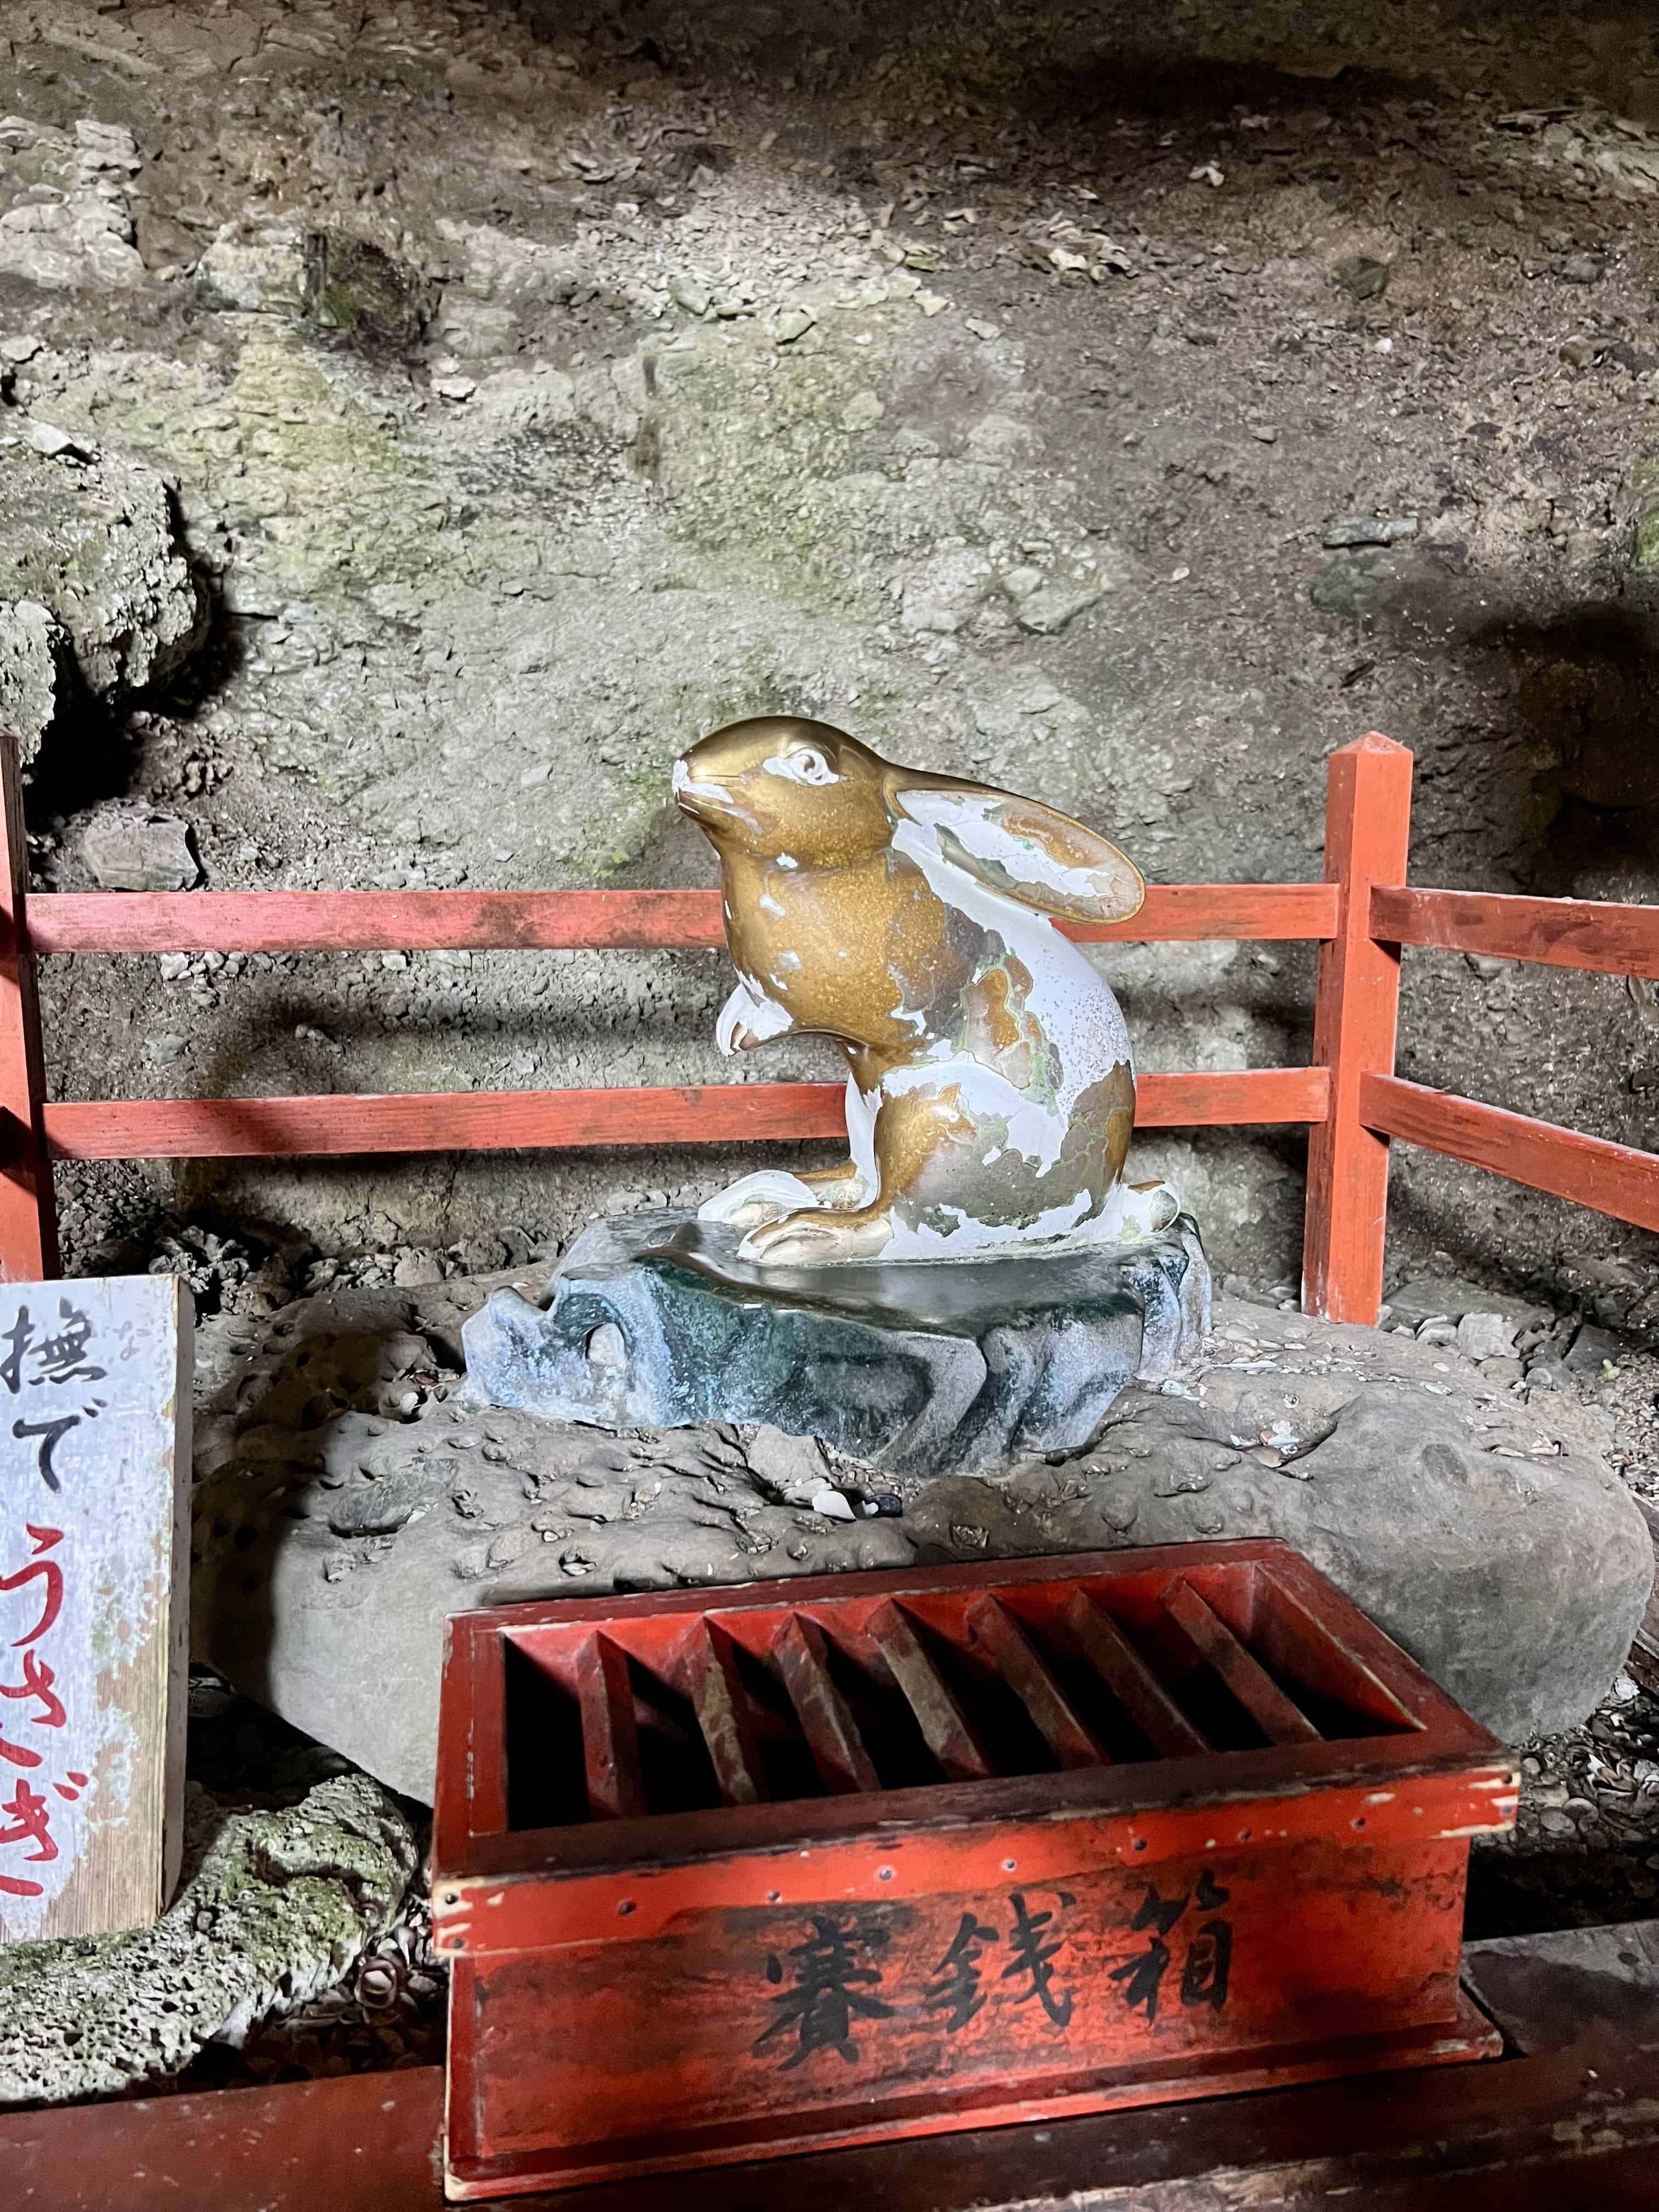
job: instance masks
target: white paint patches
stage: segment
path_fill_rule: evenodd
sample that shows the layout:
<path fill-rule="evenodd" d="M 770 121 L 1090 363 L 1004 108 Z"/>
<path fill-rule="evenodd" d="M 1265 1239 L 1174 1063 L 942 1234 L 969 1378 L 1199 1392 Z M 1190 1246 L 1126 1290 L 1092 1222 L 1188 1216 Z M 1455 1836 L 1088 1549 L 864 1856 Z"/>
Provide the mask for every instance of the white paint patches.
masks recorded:
<path fill-rule="evenodd" d="M 1135 1185 L 1119 1184 L 1109 1195 L 1097 1221 L 1088 1225 L 1090 1237 L 1103 1241 L 1134 1242 L 1157 1235 L 1171 1224 L 1182 1209 L 1178 1194 L 1169 1184 Z"/>
<path fill-rule="evenodd" d="M 690 800 L 693 812 L 700 806 L 742 822 L 753 832 L 761 827 L 753 814 L 738 804 L 728 787 L 715 781 L 694 778 L 683 758 L 675 762 L 671 785 L 676 799 Z"/>
<path fill-rule="evenodd" d="M 882 1078 L 883 1096 L 898 1098 L 921 1091 L 937 1096 L 948 1090 L 956 1091 L 975 1121 L 1000 1121 L 1006 1123 L 1006 1146 L 1020 1153 L 1042 1173 L 1057 1164 L 1068 1125 L 1064 1114 L 1054 1112 L 1016 1087 L 1007 1078 L 964 1054 L 952 1054 L 940 1046 L 938 1057 L 918 1065 L 894 1067 Z"/>
<path fill-rule="evenodd" d="M 1060 1078 L 1053 1108 L 1067 1123 L 1080 1091 L 1102 1079 L 1118 1064 L 1133 1070 L 1127 1027 L 1115 997 L 1090 961 L 1043 916 L 990 890 L 943 856 L 933 829 L 906 820 L 895 831 L 893 845 L 917 866 L 937 896 L 983 928 L 995 933 L 1022 963 L 1032 978 L 1026 1008 L 1060 1055 Z"/>
<path fill-rule="evenodd" d="M 926 1223 L 909 1227 L 896 1220 L 892 1239 L 883 1249 L 881 1259 L 955 1260 L 1014 1243 L 1024 1243 L 1067 1240 L 1091 1202 L 1086 1188 L 1068 1202 L 1048 1208 L 1033 1220 L 1016 1225 L 989 1226 L 971 1218 L 958 1206 L 942 1206 L 939 1212 L 957 1216 L 955 1227 L 943 1231 Z"/>
<path fill-rule="evenodd" d="M 672 793 L 676 799 L 688 798 L 696 802 L 706 803 L 730 809 L 735 805 L 728 787 L 716 781 L 693 778 L 684 759 L 675 762 L 672 781 Z"/>
<path fill-rule="evenodd" d="M 1110 887 L 1098 869 L 1067 865 L 1038 840 L 1011 832 L 999 818 L 1009 803 L 999 795 L 904 790 L 900 797 L 906 815 L 938 830 L 947 830 L 971 855 L 991 861 L 1015 882 L 1036 889 L 1050 888 L 1072 899 L 1094 900 L 1103 896 Z"/>
<path fill-rule="evenodd" d="M 768 892 L 763 891 L 757 902 L 759 911 L 773 918 L 783 919 L 787 909 Z"/>
<path fill-rule="evenodd" d="M 875 1121 L 880 1097 L 878 1090 L 865 1095 L 850 1075 L 846 1087 L 844 1111 L 851 1159 L 859 1174 L 866 1197 L 860 1200 L 861 1204 L 878 1189 L 879 1177 L 875 1152 Z"/>

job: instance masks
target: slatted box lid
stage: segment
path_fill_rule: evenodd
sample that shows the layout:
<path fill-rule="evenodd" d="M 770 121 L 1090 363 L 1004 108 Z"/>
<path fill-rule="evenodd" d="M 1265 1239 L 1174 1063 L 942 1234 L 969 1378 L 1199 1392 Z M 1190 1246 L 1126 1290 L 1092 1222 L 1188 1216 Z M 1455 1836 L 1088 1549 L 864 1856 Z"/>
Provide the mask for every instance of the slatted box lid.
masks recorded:
<path fill-rule="evenodd" d="M 1501 1826 L 1512 1816 L 1515 1780 L 1496 1742 L 1288 1546 L 1266 1541 L 1193 1546 L 483 1610 L 452 1620 L 444 1681 L 434 1842 L 435 1915 L 441 1948 L 457 1952 L 520 1940 L 516 1911 L 477 1914 L 467 1893 L 475 1880 L 534 1875 L 557 1882 L 853 1835 L 880 1824 L 1005 1820 L 1012 1814 L 1188 1810 L 1248 1795 L 1300 1799 L 1312 1783 L 1418 1781 L 1412 1804 L 1382 1789 L 1358 1825 L 1425 1832 L 1425 1793 L 1442 1777 L 1453 1793 L 1435 1812 L 1460 1830 Z"/>

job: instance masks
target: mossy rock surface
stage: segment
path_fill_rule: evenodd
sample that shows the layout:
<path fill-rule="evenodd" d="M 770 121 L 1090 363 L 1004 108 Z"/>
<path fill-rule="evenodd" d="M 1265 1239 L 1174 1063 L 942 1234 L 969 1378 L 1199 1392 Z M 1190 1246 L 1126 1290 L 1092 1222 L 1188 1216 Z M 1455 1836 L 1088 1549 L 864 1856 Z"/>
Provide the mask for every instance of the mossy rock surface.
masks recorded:
<path fill-rule="evenodd" d="M 417 344 L 434 301 L 434 287 L 371 241 L 339 232 L 313 232 L 306 240 L 306 306 L 309 316 L 324 329 L 336 331 L 365 350 L 400 351 Z"/>
<path fill-rule="evenodd" d="M 191 1789 L 186 1808 L 186 1875 L 171 1906 L 154 1927 L 124 1934 L 14 1945 L 0 1951 L 0 2104 L 63 2103 L 120 2094 L 174 2077 L 210 2039 L 238 2043 L 261 2020 L 303 2002 L 338 1981 L 392 1922 L 417 1863 L 415 1833 L 393 1798 L 366 1775 L 331 1778 L 292 1808 L 227 1813 L 201 1790 Z"/>
<path fill-rule="evenodd" d="M 1635 510 L 1634 568 L 1643 570 L 1659 570 L 1659 457 L 1638 464 L 1634 472 Z"/>

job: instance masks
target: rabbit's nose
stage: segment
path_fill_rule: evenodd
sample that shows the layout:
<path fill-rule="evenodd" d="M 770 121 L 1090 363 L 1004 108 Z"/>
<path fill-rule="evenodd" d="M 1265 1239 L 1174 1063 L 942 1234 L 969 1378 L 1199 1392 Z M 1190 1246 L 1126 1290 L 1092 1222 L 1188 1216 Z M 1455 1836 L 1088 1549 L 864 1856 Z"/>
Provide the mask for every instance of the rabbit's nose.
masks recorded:
<path fill-rule="evenodd" d="M 683 757 L 675 762 L 672 775 L 672 791 L 676 802 L 684 810 L 694 814 L 732 807 L 731 793 L 725 787 L 716 782 L 702 781 L 693 776 L 686 761 Z"/>

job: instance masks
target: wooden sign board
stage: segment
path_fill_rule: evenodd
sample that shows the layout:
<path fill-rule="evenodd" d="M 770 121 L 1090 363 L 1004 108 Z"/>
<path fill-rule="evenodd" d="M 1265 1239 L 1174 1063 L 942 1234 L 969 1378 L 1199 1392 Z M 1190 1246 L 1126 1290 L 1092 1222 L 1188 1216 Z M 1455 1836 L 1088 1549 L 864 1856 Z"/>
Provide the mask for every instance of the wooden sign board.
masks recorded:
<path fill-rule="evenodd" d="M 178 1875 L 180 1838 L 187 1668 L 187 1540 L 192 1322 L 185 1285 L 168 1275 L 0 1285 L 0 1941 L 83 1935 L 147 1925 L 157 1917 Z"/>

